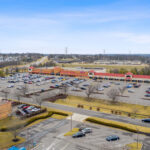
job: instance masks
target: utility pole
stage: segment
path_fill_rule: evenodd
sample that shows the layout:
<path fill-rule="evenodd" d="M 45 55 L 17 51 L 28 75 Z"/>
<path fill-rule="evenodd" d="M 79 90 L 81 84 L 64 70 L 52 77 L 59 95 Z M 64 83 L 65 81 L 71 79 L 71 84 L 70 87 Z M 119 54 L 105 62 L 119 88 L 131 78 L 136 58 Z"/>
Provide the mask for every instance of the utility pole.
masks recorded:
<path fill-rule="evenodd" d="M 72 130 L 72 114 L 71 116 L 71 132 Z"/>
<path fill-rule="evenodd" d="M 68 52 L 68 47 L 66 47 L 65 49 L 65 53 L 67 56 Z"/>

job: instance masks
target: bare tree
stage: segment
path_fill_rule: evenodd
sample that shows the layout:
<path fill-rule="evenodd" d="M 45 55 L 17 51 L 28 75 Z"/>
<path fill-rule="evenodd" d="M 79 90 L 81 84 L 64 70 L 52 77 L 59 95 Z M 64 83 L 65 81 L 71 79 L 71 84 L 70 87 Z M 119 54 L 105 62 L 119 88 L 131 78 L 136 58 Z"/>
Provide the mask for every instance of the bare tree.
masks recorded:
<path fill-rule="evenodd" d="M 117 89 L 110 89 L 107 94 L 107 95 L 111 100 L 112 103 L 117 103 L 117 98 L 119 93 Z"/>
<path fill-rule="evenodd" d="M 1 91 L 4 95 L 5 99 L 8 99 L 9 91 L 6 87 L 5 89 L 4 89 Z"/>
<path fill-rule="evenodd" d="M 68 91 L 68 86 L 67 85 L 63 85 L 61 91 L 61 93 L 65 94 L 66 96 Z"/>
<path fill-rule="evenodd" d="M 20 102 L 21 96 L 22 98 L 22 92 L 21 94 L 18 90 L 17 92 L 16 90 L 15 95 L 16 96 L 18 101 Z"/>
<path fill-rule="evenodd" d="M 95 86 L 91 85 L 89 86 L 88 87 L 86 91 L 87 98 L 89 101 L 89 99 L 91 95 L 91 93 L 92 95 L 95 89 Z"/>
<path fill-rule="evenodd" d="M 35 101 L 40 107 L 40 109 L 43 102 L 43 99 L 41 95 L 39 94 L 40 95 L 35 95 L 33 98 Z"/>
<path fill-rule="evenodd" d="M 74 83 L 73 85 L 76 89 L 80 86 L 79 85 L 78 83 Z"/>
<path fill-rule="evenodd" d="M 100 87 L 101 89 L 101 84 L 99 83 L 98 82 L 95 86 L 95 90 L 96 88 L 97 92 Z"/>
<path fill-rule="evenodd" d="M 127 86 L 122 86 L 124 87 L 119 87 L 118 89 L 121 94 L 122 97 L 124 92 L 125 92 L 126 88 L 126 87 Z"/>
<path fill-rule="evenodd" d="M 139 111 L 136 107 L 132 109 L 133 117 L 137 117 L 136 116 Z"/>
<path fill-rule="evenodd" d="M 26 94 L 29 90 L 28 85 L 26 84 L 24 84 L 21 89 L 21 91 L 20 89 L 21 95 L 26 96 Z"/>
<path fill-rule="evenodd" d="M 12 141 L 15 142 L 19 141 L 19 139 L 17 137 L 18 135 L 25 126 L 25 124 L 19 125 L 19 127 L 17 123 L 13 125 L 13 129 L 12 127 L 9 131 L 12 133 L 13 137 Z"/>

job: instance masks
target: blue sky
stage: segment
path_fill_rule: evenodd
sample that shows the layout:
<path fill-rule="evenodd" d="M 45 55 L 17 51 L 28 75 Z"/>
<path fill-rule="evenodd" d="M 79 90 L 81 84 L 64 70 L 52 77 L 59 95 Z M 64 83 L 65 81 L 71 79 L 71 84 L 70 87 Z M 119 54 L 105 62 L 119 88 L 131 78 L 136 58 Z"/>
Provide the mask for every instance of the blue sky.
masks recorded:
<path fill-rule="evenodd" d="M 150 53 L 150 0 L 56 0 L 0 0 L 0 52 L 31 52 L 52 53 L 50 54 L 59 53 L 64 53 L 66 45 L 69 53 L 93 54 L 103 53 L 105 48 L 106 53 Z"/>

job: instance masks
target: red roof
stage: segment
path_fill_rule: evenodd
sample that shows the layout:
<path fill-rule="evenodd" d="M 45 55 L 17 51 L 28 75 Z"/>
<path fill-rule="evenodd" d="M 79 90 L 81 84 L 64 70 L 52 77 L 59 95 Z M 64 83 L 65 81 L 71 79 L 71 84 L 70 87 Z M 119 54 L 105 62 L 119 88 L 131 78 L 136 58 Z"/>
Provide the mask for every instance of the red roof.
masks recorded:
<path fill-rule="evenodd" d="M 95 73 L 95 71 L 93 70 L 88 71 L 91 73 Z"/>
<path fill-rule="evenodd" d="M 30 66 L 29 69 L 34 69 L 34 67 Z"/>
<path fill-rule="evenodd" d="M 133 75 L 133 73 L 129 72 L 127 73 L 125 74 L 127 75 Z"/>
<path fill-rule="evenodd" d="M 139 78 L 150 79 L 150 75 L 133 75 L 133 78 Z"/>

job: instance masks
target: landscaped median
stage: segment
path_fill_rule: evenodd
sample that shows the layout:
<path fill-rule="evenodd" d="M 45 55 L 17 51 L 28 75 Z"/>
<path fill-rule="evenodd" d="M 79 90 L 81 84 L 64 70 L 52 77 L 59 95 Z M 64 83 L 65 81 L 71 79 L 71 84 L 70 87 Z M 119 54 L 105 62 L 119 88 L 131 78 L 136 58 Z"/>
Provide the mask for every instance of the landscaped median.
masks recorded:
<path fill-rule="evenodd" d="M 98 125 L 103 125 L 116 128 L 132 132 L 136 133 L 147 134 L 145 135 L 150 135 L 150 128 L 136 125 L 125 123 L 111 120 L 100 118 L 94 117 L 90 117 L 84 120 L 91 123 L 100 124 Z"/>
<path fill-rule="evenodd" d="M 128 144 L 125 146 L 129 149 L 127 150 L 141 150 L 142 146 L 142 143 L 133 142 L 133 143 Z"/>
<path fill-rule="evenodd" d="M 79 131 L 79 128 L 74 128 L 68 132 L 63 135 L 65 136 L 71 136 Z"/>

